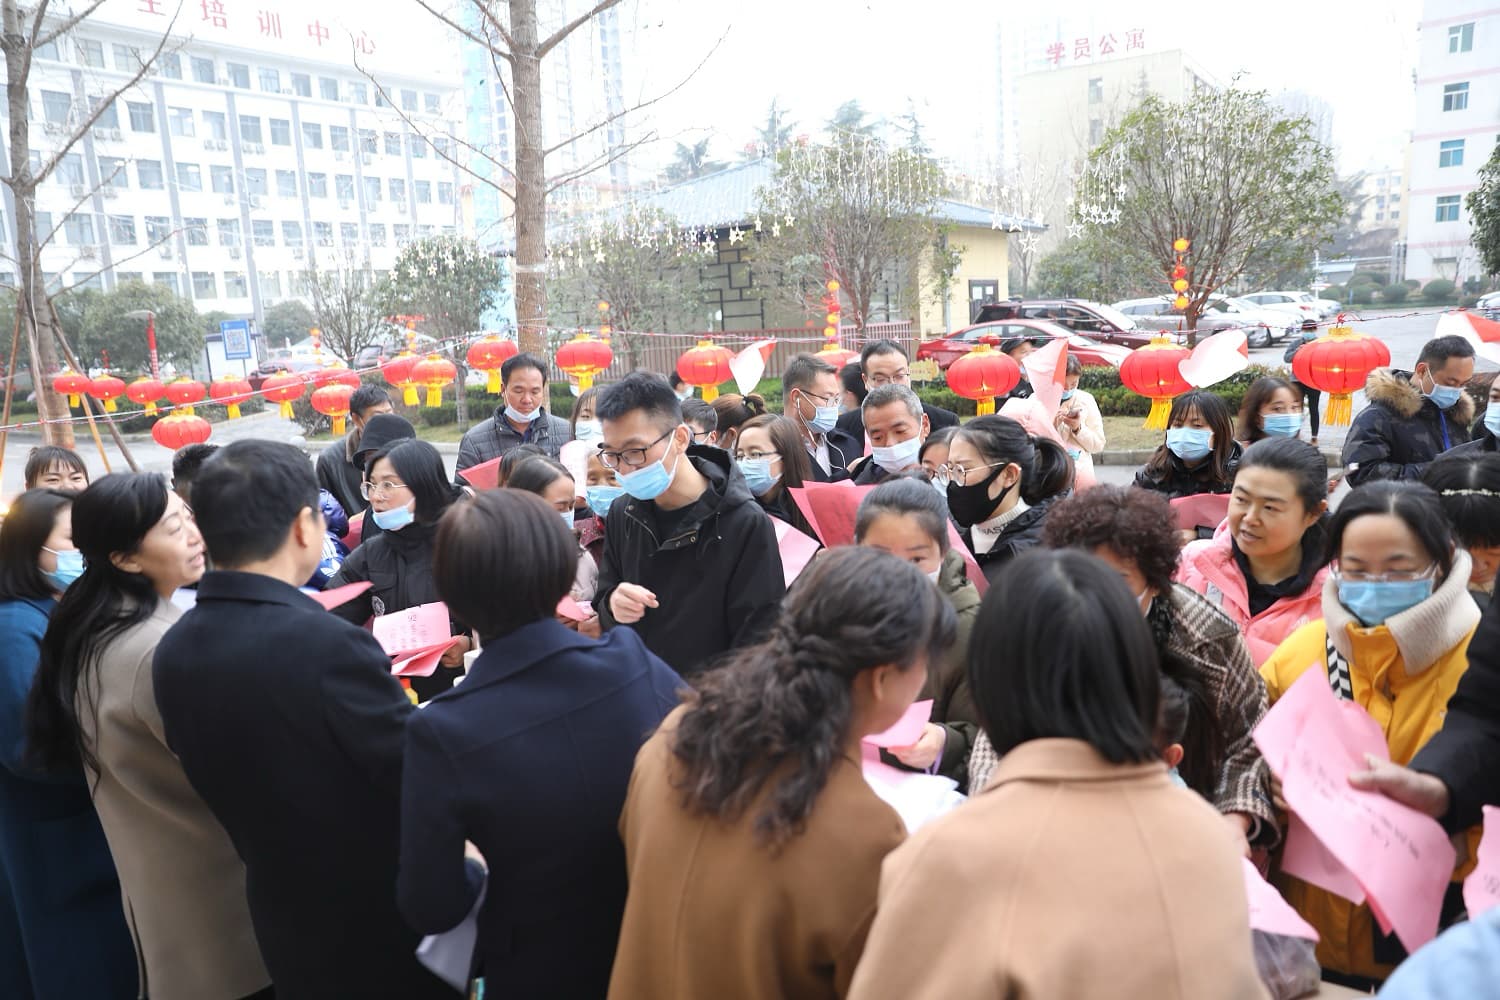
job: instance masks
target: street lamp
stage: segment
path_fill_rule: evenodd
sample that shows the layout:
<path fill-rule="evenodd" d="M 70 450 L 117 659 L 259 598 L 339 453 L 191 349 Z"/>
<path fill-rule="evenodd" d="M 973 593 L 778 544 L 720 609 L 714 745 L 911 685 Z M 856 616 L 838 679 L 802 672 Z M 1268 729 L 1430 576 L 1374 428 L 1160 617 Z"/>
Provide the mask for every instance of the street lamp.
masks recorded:
<path fill-rule="evenodd" d="M 146 334 L 152 379 L 160 379 L 160 372 L 157 349 L 156 334 L 154 322 L 155 314 L 153 310 L 134 310 L 124 314 L 126 318 L 143 319 L 146 323 Z"/>

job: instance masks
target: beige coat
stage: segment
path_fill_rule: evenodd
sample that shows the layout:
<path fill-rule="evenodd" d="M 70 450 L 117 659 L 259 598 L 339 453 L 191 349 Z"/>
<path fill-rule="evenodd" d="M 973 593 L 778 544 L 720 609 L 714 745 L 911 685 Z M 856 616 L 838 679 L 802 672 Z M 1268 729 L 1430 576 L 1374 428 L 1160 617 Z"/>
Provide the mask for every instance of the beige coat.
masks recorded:
<path fill-rule="evenodd" d="M 1024 743 L 1004 756 L 984 792 L 929 825 L 887 858 L 882 871 L 879 906 L 850 994 L 851 1000 L 1034 1000 L 1259 1000 L 1267 995 L 1256 974 L 1240 856 L 1229 827 L 1201 797 L 1172 785 L 1162 764 L 1112 765 L 1081 740 L 1047 739 Z"/>
<path fill-rule="evenodd" d="M 688 812 L 672 779 L 678 771 L 669 740 L 683 709 L 678 708 L 639 752 L 620 824 L 626 850 L 630 887 L 609 993 L 610 1000 L 817 1000 L 845 996 L 873 916 L 881 861 L 905 837 L 901 819 L 867 786 L 858 763 L 838 757 L 802 831 L 774 855 L 757 841 L 752 828 L 767 799 L 763 789 L 744 816 L 730 823 Z"/>
<path fill-rule="evenodd" d="M 99 762 L 94 793 L 96 807 L 116 864 L 124 898 L 125 915 L 136 944 L 143 994 L 154 1000 L 225 1000 L 247 996 L 270 985 L 251 925 L 246 899 L 244 867 L 225 831 L 191 787 L 177 758 L 167 746 L 152 684 L 152 660 L 158 641 L 182 612 L 167 602 L 159 602 L 150 617 L 113 640 L 99 656 L 97 705 L 80 698 L 79 715 L 85 738 Z"/>

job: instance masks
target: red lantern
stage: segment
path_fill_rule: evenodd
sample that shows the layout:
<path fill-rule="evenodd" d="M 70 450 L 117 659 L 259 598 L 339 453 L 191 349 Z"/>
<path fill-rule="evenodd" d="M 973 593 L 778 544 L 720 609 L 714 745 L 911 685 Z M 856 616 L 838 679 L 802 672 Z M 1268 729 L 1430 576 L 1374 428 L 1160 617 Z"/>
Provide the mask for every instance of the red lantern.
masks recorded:
<path fill-rule="evenodd" d="M 200 402 L 206 397 L 207 391 L 205 384 L 188 378 L 182 377 L 167 384 L 165 388 L 165 397 L 184 414 L 193 415 L 193 404 Z"/>
<path fill-rule="evenodd" d="M 518 348 L 515 342 L 502 339 L 494 335 L 488 335 L 471 344 L 466 353 L 466 361 L 470 367 L 487 373 L 486 391 L 491 394 L 498 394 L 501 390 L 501 381 L 500 370 L 506 360 L 518 354 Z"/>
<path fill-rule="evenodd" d="M 592 387 L 594 378 L 609 368 L 613 360 L 613 353 L 609 344 L 586 333 L 580 333 L 560 347 L 556 353 L 555 362 L 560 370 L 576 380 L 580 391 L 585 391 Z"/>
<path fill-rule="evenodd" d="M 416 383 L 412 378 L 412 369 L 422 360 L 411 351 L 405 350 L 380 365 L 382 374 L 386 381 L 394 387 L 401 389 L 403 393 L 403 406 L 416 406 L 419 402 L 416 388 Z"/>
<path fill-rule="evenodd" d="M 1388 348 L 1381 340 L 1353 331 L 1350 327 L 1334 326 L 1321 336 L 1299 348 L 1294 357 L 1292 367 L 1294 377 L 1303 384 L 1331 394 L 1323 422 L 1331 426 L 1348 425 L 1352 416 L 1352 393 L 1362 388 L 1370 371 L 1390 364 L 1391 356 Z"/>
<path fill-rule="evenodd" d="M 315 389 L 329 385 L 340 384 L 348 386 L 351 390 L 360 388 L 361 382 L 359 375 L 341 363 L 336 362 L 311 374 L 311 383 Z"/>
<path fill-rule="evenodd" d="M 335 382 L 319 387 L 313 391 L 310 402 L 316 411 L 332 418 L 332 429 L 334 434 L 341 436 L 345 434 L 346 427 L 345 420 L 349 413 L 349 405 L 354 389 L 342 382 Z"/>
<path fill-rule="evenodd" d="M 92 397 L 103 401 L 103 408 L 105 412 L 117 412 L 116 398 L 124 394 L 126 389 L 126 384 L 121 378 L 106 373 L 90 381 L 87 392 Z"/>
<path fill-rule="evenodd" d="M 142 377 L 131 382 L 126 389 L 126 397 L 131 401 L 144 406 L 146 415 L 153 416 L 158 412 L 156 401 L 164 398 L 166 387 L 159 381 L 150 377 Z"/>
<path fill-rule="evenodd" d="M 227 375 L 215 380 L 209 387 L 209 397 L 215 402 L 226 406 L 227 415 L 231 420 L 241 417 L 240 405 L 250 399 L 253 394 L 253 389 L 248 381 L 238 376 Z"/>
<path fill-rule="evenodd" d="M 279 413 L 282 418 L 289 420 L 294 419 L 292 401 L 301 397 L 305 393 L 306 383 L 302 378 L 284 371 L 278 371 L 263 382 L 261 391 L 266 399 L 280 404 Z"/>
<path fill-rule="evenodd" d="M 1192 355 L 1187 348 L 1175 344 L 1167 337 L 1158 335 L 1145 346 L 1136 350 L 1122 363 L 1119 372 L 1121 382 L 1132 391 L 1152 399 L 1152 405 L 1144 426 L 1150 429 L 1166 429 L 1172 398 L 1193 388 L 1179 372 L 1179 364 Z"/>
<path fill-rule="evenodd" d="M 857 361 L 860 356 L 859 352 L 846 349 L 840 345 L 835 334 L 834 336 L 829 336 L 824 346 L 816 353 L 815 357 L 828 363 L 836 369 L 841 369 L 852 361 Z"/>
<path fill-rule="evenodd" d="M 995 413 L 995 397 L 1009 393 L 1020 381 L 1020 370 L 1015 361 L 988 343 L 981 343 L 967 354 L 954 361 L 947 370 L 946 377 L 949 388 L 959 395 L 977 401 L 976 413 L 981 416 Z"/>
<path fill-rule="evenodd" d="M 152 437 L 160 445 L 174 451 L 190 444 L 202 443 L 210 437 L 212 429 L 208 421 L 203 418 L 184 411 L 177 411 L 155 422 L 152 431 Z"/>
<path fill-rule="evenodd" d="M 457 376 L 456 366 L 450 361 L 438 354 L 429 354 L 426 358 L 414 365 L 410 376 L 413 381 L 427 386 L 426 407 L 436 407 L 441 405 L 443 388 L 454 382 Z"/>
<path fill-rule="evenodd" d="M 701 339 L 695 347 L 685 352 L 678 360 L 676 370 L 685 383 L 702 388 L 703 401 L 712 402 L 718 395 L 718 385 L 730 379 L 733 374 L 729 366 L 733 356 L 729 350 L 706 339 Z"/>
<path fill-rule="evenodd" d="M 75 408 L 81 406 L 81 395 L 87 392 L 91 383 L 88 377 L 69 368 L 65 368 L 53 379 L 52 386 L 54 391 L 67 396 L 70 408 Z"/>

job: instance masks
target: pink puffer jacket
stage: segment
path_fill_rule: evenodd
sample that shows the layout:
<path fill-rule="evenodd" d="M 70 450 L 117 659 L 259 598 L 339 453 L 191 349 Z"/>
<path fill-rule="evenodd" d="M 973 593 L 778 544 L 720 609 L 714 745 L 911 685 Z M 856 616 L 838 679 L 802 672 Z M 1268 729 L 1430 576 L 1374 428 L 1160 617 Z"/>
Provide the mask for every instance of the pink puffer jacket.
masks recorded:
<path fill-rule="evenodd" d="M 1250 615 L 1247 583 L 1233 555 L 1230 534 L 1225 523 L 1212 538 L 1189 543 L 1181 553 L 1176 580 L 1202 595 L 1236 623 L 1244 636 L 1254 664 L 1258 668 L 1284 640 L 1304 624 L 1323 619 L 1321 598 L 1323 585 L 1329 571 L 1326 566 L 1319 570 L 1302 594 L 1281 598 L 1258 615 Z"/>

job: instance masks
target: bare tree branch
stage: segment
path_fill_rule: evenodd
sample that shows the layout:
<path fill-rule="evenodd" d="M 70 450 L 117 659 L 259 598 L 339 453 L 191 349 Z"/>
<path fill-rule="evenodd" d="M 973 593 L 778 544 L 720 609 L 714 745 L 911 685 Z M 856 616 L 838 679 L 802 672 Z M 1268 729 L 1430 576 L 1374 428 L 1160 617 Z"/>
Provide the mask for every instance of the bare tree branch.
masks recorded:
<path fill-rule="evenodd" d="M 569 35 L 583 24 L 619 4 L 622 0 L 600 0 L 593 8 L 563 26 L 540 44 L 537 49 L 536 58 L 542 59 Z"/>
<path fill-rule="evenodd" d="M 582 166 L 549 181 L 544 192 L 549 195 L 568 184 L 596 171 L 600 170 L 626 156 L 631 152 L 645 144 L 656 140 L 657 135 L 652 131 L 629 143 L 613 148 Z"/>
<path fill-rule="evenodd" d="M 425 0 L 414 0 L 417 4 L 440 21 L 469 40 L 494 52 L 493 40 L 478 34 L 454 21 L 446 14 L 440 11 Z M 472 0 L 473 6 L 480 11 L 499 31 L 504 42 L 513 50 L 514 46 L 507 33 L 498 24 L 484 7 L 483 3 L 478 0 Z M 496 52 L 500 57 L 509 60 L 511 57 L 508 52 Z"/>
<path fill-rule="evenodd" d="M 106 0 L 92 0 L 82 11 L 68 16 L 57 26 L 47 33 L 39 35 L 34 27 L 33 33 L 33 48 L 39 45 L 44 46 L 55 41 L 75 28 L 103 5 Z M 35 25 L 39 27 L 47 5 L 42 3 L 35 14 Z"/>

